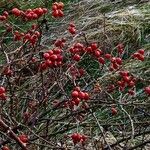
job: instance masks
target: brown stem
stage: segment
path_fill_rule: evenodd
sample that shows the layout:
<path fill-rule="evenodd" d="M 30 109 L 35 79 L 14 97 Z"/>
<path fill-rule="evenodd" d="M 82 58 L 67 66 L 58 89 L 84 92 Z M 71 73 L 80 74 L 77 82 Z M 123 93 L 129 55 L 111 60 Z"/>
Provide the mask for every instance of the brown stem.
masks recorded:
<path fill-rule="evenodd" d="M 18 145 L 23 149 L 21 150 L 27 150 L 27 149 L 23 142 L 21 142 L 17 136 L 11 128 L 2 121 L 2 119 L 0 119 L 0 127 L 2 127 L 8 134 L 9 132 L 9 137 L 15 140 Z"/>

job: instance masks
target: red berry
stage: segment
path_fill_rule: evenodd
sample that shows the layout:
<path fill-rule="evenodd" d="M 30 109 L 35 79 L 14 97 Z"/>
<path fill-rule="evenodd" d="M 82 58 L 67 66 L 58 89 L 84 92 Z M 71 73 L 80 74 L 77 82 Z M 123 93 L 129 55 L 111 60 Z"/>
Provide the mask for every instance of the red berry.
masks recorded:
<path fill-rule="evenodd" d="M 49 53 L 47 52 L 43 54 L 44 59 L 49 59 L 50 57 Z"/>
<path fill-rule="evenodd" d="M 130 81 L 128 84 L 129 87 L 131 87 L 135 86 L 135 82 L 134 81 Z"/>
<path fill-rule="evenodd" d="M 52 15 L 55 19 L 56 18 L 60 15 L 59 14 L 58 10 L 54 10 L 52 13 Z"/>
<path fill-rule="evenodd" d="M 113 70 L 114 69 L 118 69 L 118 67 L 119 67 L 117 63 L 112 63 Z"/>
<path fill-rule="evenodd" d="M 130 95 L 135 95 L 135 94 L 134 90 L 129 90 L 128 93 Z"/>
<path fill-rule="evenodd" d="M 64 7 L 64 3 L 63 2 L 59 2 L 58 5 L 58 9 L 63 9 Z"/>
<path fill-rule="evenodd" d="M 9 12 L 5 11 L 3 12 L 3 16 L 5 16 L 7 18 L 9 14 L 7 13 Z"/>
<path fill-rule="evenodd" d="M 118 50 L 119 49 L 123 49 L 124 47 L 125 46 L 121 43 L 117 45 Z"/>
<path fill-rule="evenodd" d="M 119 57 L 116 58 L 116 62 L 118 65 L 122 65 L 122 59 Z"/>
<path fill-rule="evenodd" d="M 119 81 L 117 82 L 118 86 L 123 87 L 125 87 L 125 82 L 123 81 Z"/>
<path fill-rule="evenodd" d="M 98 61 L 102 64 L 105 64 L 105 59 L 103 57 L 99 57 Z"/>
<path fill-rule="evenodd" d="M 118 73 L 122 76 L 129 76 L 129 71 L 121 71 Z"/>
<path fill-rule="evenodd" d="M 61 55 L 57 55 L 57 61 L 62 61 L 63 60 L 63 56 Z"/>
<path fill-rule="evenodd" d="M 59 9 L 58 11 L 58 15 L 59 17 L 63 17 L 64 15 L 63 11 Z"/>
<path fill-rule="evenodd" d="M 105 54 L 105 58 L 108 59 L 112 58 L 111 57 L 111 54 Z"/>
<path fill-rule="evenodd" d="M 138 58 L 139 60 L 144 61 L 144 55 L 139 55 Z"/>
<path fill-rule="evenodd" d="M 112 115 L 116 115 L 117 113 L 117 109 L 113 107 L 112 106 L 111 111 Z"/>
<path fill-rule="evenodd" d="M 60 49 L 54 49 L 53 52 L 55 54 L 59 54 L 63 51 Z"/>
<path fill-rule="evenodd" d="M 57 60 L 57 55 L 54 54 L 50 56 L 50 60 L 54 61 Z"/>
<path fill-rule="evenodd" d="M 80 77 L 84 75 L 85 74 L 85 70 L 81 68 L 78 70 L 79 72 Z"/>
<path fill-rule="evenodd" d="M 3 145 L 2 150 L 10 150 L 7 146 L 4 146 Z"/>
<path fill-rule="evenodd" d="M 100 51 L 99 52 L 98 50 L 94 51 L 95 58 L 96 56 L 97 58 L 101 55 Z"/>
<path fill-rule="evenodd" d="M 84 98 L 85 100 L 89 100 L 89 95 L 86 91 L 84 94 Z"/>
<path fill-rule="evenodd" d="M 75 91 L 81 92 L 79 91 L 81 90 L 79 86 L 78 86 L 74 88 L 74 92 Z"/>
<path fill-rule="evenodd" d="M 129 82 L 131 78 L 128 76 L 123 76 L 123 79 L 125 82 Z"/>
<path fill-rule="evenodd" d="M 84 99 L 85 97 L 85 93 L 83 92 L 79 92 L 79 95 L 78 95 L 80 99 Z"/>
<path fill-rule="evenodd" d="M 53 65 L 52 61 L 48 59 L 47 61 L 46 59 L 46 66 L 50 67 L 54 66 Z"/>
<path fill-rule="evenodd" d="M 48 11 L 47 8 L 43 8 L 43 12 L 45 15 Z"/>
<path fill-rule="evenodd" d="M 17 17 L 21 15 L 21 11 L 17 8 L 13 8 L 12 10 L 12 14 L 16 16 Z"/>
<path fill-rule="evenodd" d="M 69 26 L 74 28 L 75 26 L 75 25 L 72 21 L 69 25 Z"/>
<path fill-rule="evenodd" d="M 76 54 L 73 56 L 73 60 L 78 61 L 81 59 L 80 55 Z"/>
<path fill-rule="evenodd" d="M 139 51 L 138 49 L 138 53 L 141 53 L 139 54 L 144 55 L 144 51 L 146 51 L 144 49 L 140 49 Z"/>
<path fill-rule="evenodd" d="M 92 50 L 96 50 L 98 48 L 97 43 L 93 43 L 89 46 L 91 46 Z"/>
<path fill-rule="evenodd" d="M 116 63 L 116 57 L 112 57 L 111 60 L 112 63 Z"/>
<path fill-rule="evenodd" d="M 46 53 L 49 53 L 49 55 L 53 55 L 51 54 L 55 53 L 51 50 L 50 50 Z"/>
<path fill-rule="evenodd" d="M 73 98 L 77 98 L 79 96 L 79 92 L 77 91 L 73 91 L 71 94 L 71 95 Z"/>
<path fill-rule="evenodd" d="M 55 4 L 52 5 L 52 10 L 54 11 L 58 9 L 58 6 Z"/>
<path fill-rule="evenodd" d="M 7 19 L 6 16 L 0 15 L 0 21 L 5 21 Z"/>
<path fill-rule="evenodd" d="M 145 93 L 149 95 L 150 97 L 150 86 L 144 88 Z"/>
<path fill-rule="evenodd" d="M 42 70 L 46 70 L 48 66 L 46 62 L 44 62 L 40 64 L 39 68 L 42 72 Z"/>
<path fill-rule="evenodd" d="M 79 133 L 75 133 L 71 135 L 71 137 L 74 143 L 75 144 L 79 142 L 80 142 L 80 141 L 82 137 Z"/>
<path fill-rule="evenodd" d="M 76 33 L 76 29 L 73 27 L 69 27 L 68 30 L 71 34 L 75 34 Z"/>
<path fill-rule="evenodd" d="M 80 102 L 80 98 L 76 98 L 72 100 L 74 101 L 76 106 L 78 106 Z"/>
<path fill-rule="evenodd" d="M 23 134 L 21 135 L 18 136 L 18 137 L 20 140 L 21 141 L 24 143 L 27 143 L 28 141 L 28 136 Z"/>
<path fill-rule="evenodd" d="M 86 48 L 87 53 L 91 53 L 92 51 L 92 50 L 91 46 L 90 46 Z"/>
<path fill-rule="evenodd" d="M 6 92 L 5 88 L 1 86 L 0 89 L 0 94 L 2 94 Z"/>

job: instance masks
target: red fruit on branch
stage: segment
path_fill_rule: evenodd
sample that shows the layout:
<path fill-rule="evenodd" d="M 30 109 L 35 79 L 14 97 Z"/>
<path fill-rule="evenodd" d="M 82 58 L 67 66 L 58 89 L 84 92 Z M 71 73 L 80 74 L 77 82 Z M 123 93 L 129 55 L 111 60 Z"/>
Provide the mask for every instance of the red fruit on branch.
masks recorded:
<path fill-rule="evenodd" d="M 145 86 L 144 91 L 145 93 L 150 96 L 150 86 L 146 87 Z"/>
<path fill-rule="evenodd" d="M 100 51 L 99 52 L 98 50 L 94 51 L 95 58 L 96 56 L 97 58 L 101 55 Z"/>
<path fill-rule="evenodd" d="M 105 59 L 103 57 L 99 57 L 98 61 L 102 64 L 105 64 Z"/>
<path fill-rule="evenodd" d="M 13 12 L 11 13 L 17 17 L 21 15 L 21 11 L 17 8 L 13 8 L 11 12 Z"/>
<path fill-rule="evenodd" d="M 142 55 L 144 55 L 145 50 L 144 49 L 140 49 L 139 51 L 138 49 L 138 53 Z"/>
<path fill-rule="evenodd" d="M 122 65 L 122 59 L 119 57 L 116 58 L 116 62 L 118 65 Z"/>
<path fill-rule="evenodd" d="M 81 59 L 81 56 L 77 54 L 76 54 L 73 56 L 73 60 L 78 61 Z"/>
<path fill-rule="evenodd" d="M 76 29 L 73 27 L 69 27 L 68 30 L 71 34 L 75 34 L 76 33 Z"/>
<path fill-rule="evenodd" d="M 134 90 L 129 90 L 128 93 L 130 95 L 135 95 L 135 94 Z"/>
<path fill-rule="evenodd" d="M 0 86 L 0 94 L 2 94 L 6 92 L 6 89 L 4 87 Z"/>
<path fill-rule="evenodd" d="M 44 59 L 49 59 L 50 57 L 49 52 L 48 54 L 47 52 L 43 54 Z"/>
<path fill-rule="evenodd" d="M 7 19 L 6 16 L 2 15 L 0 15 L 0 21 L 5 21 Z"/>
<path fill-rule="evenodd" d="M 111 113 L 112 115 L 116 115 L 117 113 L 117 109 L 113 107 L 111 109 Z"/>
<path fill-rule="evenodd" d="M 3 94 L 0 94 L 0 99 L 2 100 L 6 100 L 7 98 L 5 93 L 1 93 Z"/>
<path fill-rule="evenodd" d="M 79 97 L 80 99 L 84 99 L 85 95 L 85 93 L 81 91 L 80 93 L 79 91 Z"/>
<path fill-rule="evenodd" d="M 93 43 L 89 46 L 91 46 L 92 50 L 96 50 L 98 47 L 97 43 Z"/>
<path fill-rule="evenodd" d="M 56 18 L 60 15 L 59 14 L 58 10 L 56 10 L 52 12 L 52 16 L 55 18 Z"/>
<path fill-rule="evenodd" d="M 78 106 L 80 102 L 80 98 L 77 98 L 73 99 L 73 100 L 76 106 Z"/>
<path fill-rule="evenodd" d="M 4 146 L 3 145 L 2 150 L 10 150 L 7 146 Z"/>
<path fill-rule="evenodd" d="M 4 16 L 7 18 L 9 14 L 7 11 L 4 11 L 3 13 L 3 17 Z"/>
<path fill-rule="evenodd" d="M 79 96 L 79 92 L 77 91 L 73 91 L 71 94 L 71 95 L 73 98 L 77 98 Z"/>
<path fill-rule="evenodd" d="M 73 133 L 71 136 L 72 139 L 74 144 L 76 144 L 80 142 L 83 144 L 87 138 L 86 136 L 79 133 Z"/>
<path fill-rule="evenodd" d="M 59 9 L 58 11 L 58 15 L 59 17 L 63 17 L 64 15 L 63 11 Z"/>
<path fill-rule="evenodd" d="M 107 59 L 111 59 L 111 54 L 105 54 L 105 58 Z"/>
<path fill-rule="evenodd" d="M 69 25 L 69 26 L 74 28 L 75 26 L 75 25 L 72 21 Z"/>
<path fill-rule="evenodd" d="M 64 3 L 63 2 L 59 2 L 57 5 L 57 9 L 63 9 L 64 7 Z"/>
<path fill-rule="evenodd" d="M 24 134 L 20 135 L 18 137 L 20 140 L 21 141 L 24 143 L 28 143 L 28 136 Z"/>
<path fill-rule="evenodd" d="M 79 86 L 76 86 L 74 89 L 74 91 L 76 91 L 80 92 L 80 90 L 81 90 Z"/>
<path fill-rule="evenodd" d="M 90 97 L 88 93 L 86 92 L 84 92 L 84 98 L 85 100 L 89 100 Z"/>

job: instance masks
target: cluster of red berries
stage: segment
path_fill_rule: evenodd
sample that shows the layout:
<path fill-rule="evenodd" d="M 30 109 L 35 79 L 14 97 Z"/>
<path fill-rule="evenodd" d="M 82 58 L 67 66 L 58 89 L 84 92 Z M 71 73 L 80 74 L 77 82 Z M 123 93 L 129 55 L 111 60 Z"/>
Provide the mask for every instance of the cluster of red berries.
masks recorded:
<path fill-rule="evenodd" d="M 88 98 L 90 98 L 88 93 L 86 92 L 81 91 L 80 87 L 75 87 L 71 94 L 71 98 L 72 97 L 70 101 L 68 101 L 66 105 L 71 109 L 74 109 L 74 106 L 78 106 L 79 105 L 81 101 L 86 101 L 90 99 Z"/>
<path fill-rule="evenodd" d="M 119 54 L 122 54 L 124 51 L 124 45 L 121 43 L 117 45 L 117 50 Z"/>
<path fill-rule="evenodd" d="M 55 50 L 50 50 L 44 53 L 43 56 L 44 60 L 40 65 L 40 70 L 46 70 L 48 68 L 58 67 L 62 65 L 63 58 L 62 54 L 62 50 L 60 49 L 53 49 Z"/>
<path fill-rule="evenodd" d="M 112 71 L 119 69 L 119 68 L 122 64 L 122 58 L 118 57 L 112 57 L 110 60 L 111 62 L 109 70 Z"/>
<path fill-rule="evenodd" d="M 68 28 L 69 34 L 70 32 L 73 36 L 76 32 L 76 28 L 74 23 L 70 23 Z"/>
<path fill-rule="evenodd" d="M 11 12 L 12 12 L 12 14 L 16 17 L 21 17 L 25 19 L 27 21 L 35 20 L 40 18 L 40 17 L 48 12 L 49 11 L 45 8 L 42 8 L 28 9 L 25 11 L 23 11 L 17 8 L 13 8 Z"/>
<path fill-rule="evenodd" d="M 75 79 L 79 77 L 80 78 L 81 77 L 85 74 L 85 70 L 83 68 L 79 68 L 79 70 L 77 67 L 73 66 L 70 64 L 68 65 L 71 76 Z"/>
<path fill-rule="evenodd" d="M 0 86 L 0 100 L 6 100 L 6 89 L 2 86 Z"/>
<path fill-rule="evenodd" d="M 150 96 L 150 86 L 146 87 L 145 86 L 144 90 L 147 95 Z"/>
<path fill-rule="evenodd" d="M 64 7 L 64 3 L 62 2 L 55 2 L 54 4 L 53 2 L 52 9 L 52 16 L 55 18 L 59 18 L 64 16 L 64 15 L 63 11 L 62 11 Z"/>
<path fill-rule="evenodd" d="M 80 142 L 83 144 L 84 144 L 87 139 L 88 138 L 84 135 L 79 133 L 73 133 L 71 136 L 72 139 L 74 144 L 76 144 Z"/>
<path fill-rule="evenodd" d="M 112 92 L 116 89 L 115 85 L 113 84 L 111 84 L 107 86 L 107 92 L 111 93 Z"/>
<path fill-rule="evenodd" d="M 23 39 L 24 44 L 25 42 L 29 42 L 32 46 L 35 45 L 35 44 L 38 40 L 41 35 L 39 31 L 30 31 L 26 33 L 22 33 L 21 31 L 21 33 L 18 31 L 16 31 L 12 34 L 14 34 L 14 39 L 15 41 L 19 41 Z"/>
<path fill-rule="evenodd" d="M 28 41 L 31 45 L 35 45 L 35 44 L 41 36 L 41 33 L 38 31 L 32 31 L 34 32 L 31 31 L 27 33 L 26 33 L 23 38 L 23 41 L 26 42 Z"/>
<path fill-rule="evenodd" d="M 104 65 L 105 64 L 105 60 L 103 56 L 102 58 L 103 52 L 103 51 L 99 49 L 97 43 L 92 43 L 91 45 L 86 48 L 86 52 L 92 55 L 97 59 L 100 64 Z"/>
<path fill-rule="evenodd" d="M 65 45 L 66 40 L 63 38 L 61 39 L 57 39 L 54 43 L 55 46 L 61 48 L 63 48 Z"/>
<path fill-rule="evenodd" d="M 0 14 L 0 21 L 3 21 L 7 20 L 9 13 L 6 11 L 5 10 L 1 16 Z"/>
<path fill-rule="evenodd" d="M 84 51 L 84 45 L 80 43 L 75 43 L 69 50 L 72 55 L 72 59 L 75 61 L 79 61 L 81 58 L 81 56 L 80 56 Z"/>
<path fill-rule="evenodd" d="M 124 91 L 125 87 L 127 86 L 131 88 L 133 88 L 135 86 L 136 80 L 133 76 L 129 75 L 129 72 L 127 71 L 120 71 L 119 73 L 122 79 L 119 81 L 117 83 L 119 87 L 120 92 L 121 91 Z"/>
<path fill-rule="evenodd" d="M 13 73 L 12 69 L 8 66 L 6 67 L 5 67 L 2 73 L 4 75 L 8 76 L 12 76 L 13 74 Z"/>
<path fill-rule="evenodd" d="M 131 56 L 134 57 L 132 58 L 139 60 L 144 61 L 144 49 L 141 49 L 139 50 Z"/>

